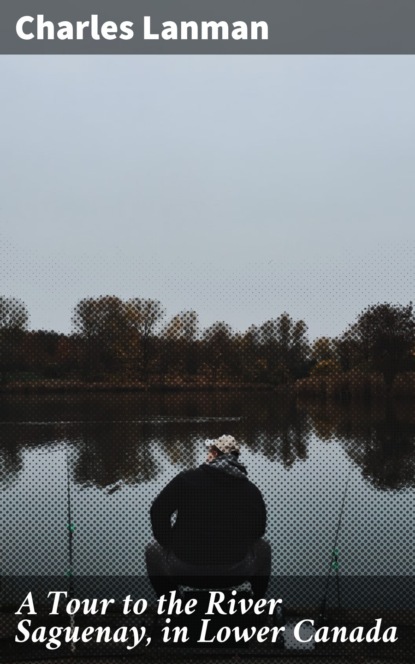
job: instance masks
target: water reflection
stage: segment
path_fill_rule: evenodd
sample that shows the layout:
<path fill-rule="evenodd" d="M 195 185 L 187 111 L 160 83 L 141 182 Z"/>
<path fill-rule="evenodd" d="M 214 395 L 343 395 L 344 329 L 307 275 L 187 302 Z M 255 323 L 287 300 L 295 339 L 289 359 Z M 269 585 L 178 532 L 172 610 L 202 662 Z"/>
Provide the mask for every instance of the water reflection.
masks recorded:
<path fill-rule="evenodd" d="M 382 407 L 377 407 L 372 409 L 331 407 L 328 409 L 317 406 L 312 407 L 309 411 L 311 423 L 320 439 L 329 441 L 335 439 L 339 441 L 350 459 L 360 467 L 363 477 L 375 487 L 382 490 L 396 490 L 415 486 L 415 418 L 412 408 L 395 406 L 390 403 Z"/>
<path fill-rule="evenodd" d="M 59 398 L 4 401 L 0 408 L 0 466 L 2 486 L 10 485 L 22 472 L 24 451 L 42 447 L 46 452 L 49 446 L 70 442 L 74 452 L 73 480 L 80 486 L 109 489 L 118 483 L 137 484 L 153 481 L 161 472 L 166 461 L 180 470 L 192 467 L 197 463 L 201 440 L 230 432 L 252 451 L 289 470 L 298 462 L 307 460 L 310 441 L 317 436 L 322 441 L 339 441 L 352 462 L 360 468 L 363 478 L 379 490 L 396 490 L 415 485 L 415 420 L 413 411 L 389 407 L 372 410 L 316 405 L 299 406 L 292 402 L 277 401 L 274 395 L 219 394 L 199 395 L 160 395 L 75 398 L 63 400 Z"/>

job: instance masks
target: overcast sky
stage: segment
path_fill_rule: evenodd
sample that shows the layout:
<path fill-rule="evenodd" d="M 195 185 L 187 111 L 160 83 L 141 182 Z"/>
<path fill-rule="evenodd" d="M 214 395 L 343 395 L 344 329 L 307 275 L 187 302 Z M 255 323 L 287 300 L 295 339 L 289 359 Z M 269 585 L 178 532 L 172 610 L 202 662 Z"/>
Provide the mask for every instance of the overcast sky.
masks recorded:
<path fill-rule="evenodd" d="M 367 304 L 380 301 L 405 302 L 415 299 L 414 241 L 415 197 L 415 57 L 299 56 L 89 56 L 0 57 L 1 106 L 0 194 L 0 294 L 22 298 L 29 307 L 32 329 L 71 330 L 71 310 L 81 297 L 113 294 L 122 297 L 151 297 L 163 301 L 169 316 L 187 308 L 198 311 L 202 327 L 221 319 L 241 330 L 287 312 L 308 322 L 311 337 L 339 334 Z"/>

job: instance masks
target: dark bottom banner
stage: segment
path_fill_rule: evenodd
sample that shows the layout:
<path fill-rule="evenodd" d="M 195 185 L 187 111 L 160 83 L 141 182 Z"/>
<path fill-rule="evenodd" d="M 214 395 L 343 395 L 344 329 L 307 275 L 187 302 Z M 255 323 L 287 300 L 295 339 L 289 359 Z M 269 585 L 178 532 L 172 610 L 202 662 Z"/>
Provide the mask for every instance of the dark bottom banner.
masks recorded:
<path fill-rule="evenodd" d="M 121 658 L 136 656 L 145 661 L 163 661 L 167 658 L 187 656 L 196 659 L 205 655 L 258 657 L 316 655 L 351 661 L 386 660 L 409 661 L 414 648 L 415 582 L 413 577 L 403 576 L 336 576 L 329 577 L 272 577 L 265 596 L 257 596 L 249 583 L 220 584 L 215 578 L 203 583 L 189 579 L 157 597 L 147 577 L 27 577 L 3 577 L 1 581 L 0 630 L 2 661 L 100 657 Z"/>

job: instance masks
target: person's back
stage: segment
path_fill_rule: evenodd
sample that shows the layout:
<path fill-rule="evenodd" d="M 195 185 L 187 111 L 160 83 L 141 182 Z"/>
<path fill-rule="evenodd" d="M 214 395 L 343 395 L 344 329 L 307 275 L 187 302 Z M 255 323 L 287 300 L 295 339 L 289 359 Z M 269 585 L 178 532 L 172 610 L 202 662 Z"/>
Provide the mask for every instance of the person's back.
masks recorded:
<path fill-rule="evenodd" d="M 208 441 L 209 455 L 206 463 L 196 469 L 180 473 L 166 486 L 155 500 L 151 508 L 151 518 L 154 536 L 158 543 L 147 548 L 146 556 L 150 579 L 158 593 L 166 591 L 166 577 L 171 577 L 171 588 L 186 577 L 217 575 L 233 577 L 261 577 L 259 585 L 264 593 L 268 581 L 270 570 L 270 545 L 261 539 L 265 532 L 266 518 L 265 505 L 260 491 L 247 477 L 247 469 L 238 461 L 239 447 L 232 436 L 223 436 L 215 441 Z M 172 526 L 173 513 L 176 518 Z"/>
<path fill-rule="evenodd" d="M 247 553 L 254 542 L 264 535 L 266 518 L 265 507 L 261 494 L 255 485 L 248 480 L 239 462 L 228 454 L 196 469 L 181 473 L 172 481 L 153 503 L 151 510 L 151 515 L 153 530 L 156 539 L 165 546 L 169 546 L 180 559 L 193 564 L 208 565 L 226 565 L 240 561 Z M 177 513 L 176 522 L 171 529 L 170 520 L 173 507 Z"/>

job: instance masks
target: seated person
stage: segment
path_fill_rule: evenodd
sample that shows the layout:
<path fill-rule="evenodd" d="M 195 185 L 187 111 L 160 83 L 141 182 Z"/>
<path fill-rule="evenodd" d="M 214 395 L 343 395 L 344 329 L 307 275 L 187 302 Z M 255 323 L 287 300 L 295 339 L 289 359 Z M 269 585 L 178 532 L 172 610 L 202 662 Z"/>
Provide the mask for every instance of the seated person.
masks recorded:
<path fill-rule="evenodd" d="M 181 584 L 199 588 L 229 587 L 249 580 L 256 599 L 264 596 L 269 581 L 271 565 L 271 552 L 269 544 L 263 539 L 266 523 L 266 508 L 260 491 L 247 477 L 247 470 L 238 460 L 240 452 L 238 442 L 231 435 L 224 435 L 215 440 L 207 441 L 208 455 L 205 463 L 197 469 L 181 472 L 165 487 L 154 501 L 151 508 L 151 518 L 153 533 L 156 541 L 146 547 L 147 570 L 152 584 L 158 596 L 176 589 Z"/>

